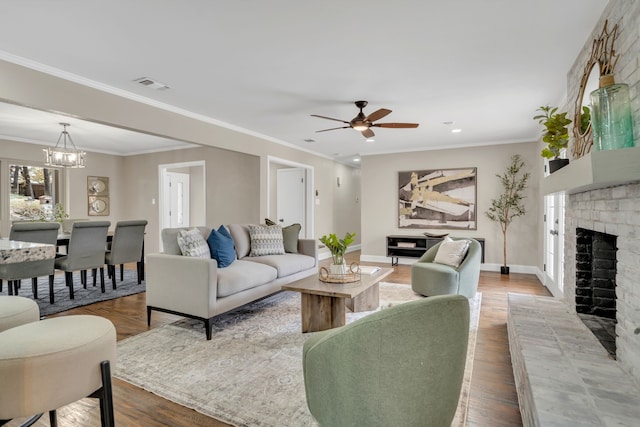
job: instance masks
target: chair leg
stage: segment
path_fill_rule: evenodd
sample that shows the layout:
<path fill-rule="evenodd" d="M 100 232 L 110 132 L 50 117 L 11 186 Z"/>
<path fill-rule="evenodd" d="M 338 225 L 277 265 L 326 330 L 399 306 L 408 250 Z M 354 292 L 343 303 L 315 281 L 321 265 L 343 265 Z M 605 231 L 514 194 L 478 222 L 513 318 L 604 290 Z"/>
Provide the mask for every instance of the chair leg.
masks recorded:
<path fill-rule="evenodd" d="M 100 267 L 100 279 L 101 289 L 105 289 L 104 269 L 104 267 Z M 115 290 L 115 287 L 114 288 Z"/>
<path fill-rule="evenodd" d="M 19 280 L 14 280 L 13 283 L 14 291 L 14 295 L 17 296 L 19 295 L 18 290 L 20 287 L 21 281 Z"/>
<path fill-rule="evenodd" d="M 107 267 L 111 272 L 112 285 L 113 289 L 116 289 L 116 267 L 115 265 L 111 265 Z"/>
<path fill-rule="evenodd" d="M 32 292 L 35 300 L 36 299 L 38 298 L 38 279 L 39 278 L 35 277 L 33 278 L 32 279 Z"/>
<path fill-rule="evenodd" d="M 12 280 L 8 280 L 7 282 L 8 290 L 8 294 L 9 296 L 13 296 L 13 282 Z"/>
<path fill-rule="evenodd" d="M 93 268 L 95 269 L 92 269 L 93 286 L 95 287 L 96 285 L 96 275 L 97 269 Z"/>
<path fill-rule="evenodd" d="M 137 276 L 138 284 L 141 284 L 143 275 L 142 264 L 141 262 L 137 262 L 136 264 L 137 268 Z"/>
<path fill-rule="evenodd" d="M 4 291 L 3 290 L 3 280 L 0 279 L 0 292 Z"/>
<path fill-rule="evenodd" d="M 53 304 L 54 302 L 54 275 L 49 275 L 49 292 L 50 304 Z"/>
<path fill-rule="evenodd" d="M 120 264 L 120 278 L 121 282 L 123 281 L 124 269 L 124 264 Z"/>
<path fill-rule="evenodd" d="M 69 287 L 69 291 L 70 299 L 74 299 L 73 277 L 73 272 L 65 272 L 65 278 L 66 286 Z"/>
<path fill-rule="evenodd" d="M 87 287 L 87 270 L 81 270 L 80 275 L 81 273 L 81 282 L 83 286 L 84 289 L 88 288 Z"/>

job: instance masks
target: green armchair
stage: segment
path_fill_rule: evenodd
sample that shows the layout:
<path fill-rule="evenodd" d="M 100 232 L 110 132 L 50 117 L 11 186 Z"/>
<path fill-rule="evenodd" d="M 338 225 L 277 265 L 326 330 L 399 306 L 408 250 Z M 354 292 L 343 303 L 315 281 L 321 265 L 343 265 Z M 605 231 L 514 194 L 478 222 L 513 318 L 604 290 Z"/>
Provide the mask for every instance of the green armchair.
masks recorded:
<path fill-rule="evenodd" d="M 455 240 L 469 240 L 470 242 L 466 255 L 458 268 L 436 263 L 434 261 L 441 242 L 428 249 L 418 261 L 411 266 L 411 286 L 414 291 L 425 296 L 431 296 L 447 294 L 461 294 L 470 299 L 476 294 L 479 280 L 482 251 L 480 243 L 473 239 L 452 238 Z"/>
<path fill-rule="evenodd" d="M 313 334 L 305 343 L 303 350 L 303 367 L 306 397 L 310 412 L 322 427 L 374 426 L 438 426 L 449 426 L 455 415 L 464 374 L 469 330 L 469 301 L 461 295 L 445 295 L 402 304 L 374 313 L 345 326 Z"/>

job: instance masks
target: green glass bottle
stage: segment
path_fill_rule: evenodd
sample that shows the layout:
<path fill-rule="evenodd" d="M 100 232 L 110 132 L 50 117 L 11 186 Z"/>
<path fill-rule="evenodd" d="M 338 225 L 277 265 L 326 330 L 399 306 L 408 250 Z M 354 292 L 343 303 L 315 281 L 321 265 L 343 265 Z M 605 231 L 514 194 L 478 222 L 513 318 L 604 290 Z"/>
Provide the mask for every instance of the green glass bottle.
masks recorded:
<path fill-rule="evenodd" d="M 592 123 L 594 143 L 595 151 L 634 147 L 634 142 L 629 90 L 628 84 L 616 84 L 612 73 L 600 77 L 600 87 L 590 94 Z"/>

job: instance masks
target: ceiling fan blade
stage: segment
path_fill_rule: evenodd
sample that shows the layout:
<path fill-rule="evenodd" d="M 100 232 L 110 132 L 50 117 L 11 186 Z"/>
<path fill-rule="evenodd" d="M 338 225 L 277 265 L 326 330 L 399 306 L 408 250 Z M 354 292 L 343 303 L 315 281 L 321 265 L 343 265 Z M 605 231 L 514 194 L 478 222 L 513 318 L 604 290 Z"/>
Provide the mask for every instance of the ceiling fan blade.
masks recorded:
<path fill-rule="evenodd" d="M 318 115 L 312 114 L 311 116 L 330 120 L 337 121 L 348 124 L 350 122 L 343 120 L 334 118 Z"/>
<path fill-rule="evenodd" d="M 345 127 L 340 127 L 325 129 L 316 131 L 316 133 L 320 132 L 331 131 L 331 130 L 344 129 L 350 128 L 350 126 L 343 126 Z"/>
<path fill-rule="evenodd" d="M 361 131 L 362 135 L 366 138 L 371 138 L 375 136 L 375 133 L 369 128 L 365 129 L 367 130 Z"/>
<path fill-rule="evenodd" d="M 417 123 L 379 123 L 375 124 L 370 125 L 374 127 L 393 128 L 416 128 L 420 125 Z"/>
<path fill-rule="evenodd" d="M 382 108 L 370 114 L 366 119 L 367 120 L 371 122 L 374 122 L 386 116 L 392 112 L 392 110 Z"/>

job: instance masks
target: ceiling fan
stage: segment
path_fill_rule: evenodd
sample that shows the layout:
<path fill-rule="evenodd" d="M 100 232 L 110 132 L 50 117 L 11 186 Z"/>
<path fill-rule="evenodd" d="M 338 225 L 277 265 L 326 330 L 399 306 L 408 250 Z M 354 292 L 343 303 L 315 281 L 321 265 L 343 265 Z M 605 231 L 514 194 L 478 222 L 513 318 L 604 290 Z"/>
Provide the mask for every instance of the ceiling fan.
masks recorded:
<path fill-rule="evenodd" d="M 312 114 L 311 116 L 337 121 L 348 124 L 348 126 L 339 127 L 320 130 L 315 132 L 322 132 L 339 129 L 351 128 L 361 132 L 365 138 L 371 138 L 376 135 L 371 129 L 372 127 L 393 128 L 415 128 L 420 125 L 416 123 L 373 123 L 376 121 L 386 116 L 392 112 L 391 110 L 382 108 L 366 116 L 363 114 L 363 108 L 367 106 L 368 102 L 360 100 L 362 101 L 356 101 L 355 104 L 360 110 L 357 116 L 350 121 L 347 121 L 319 115 Z"/>

